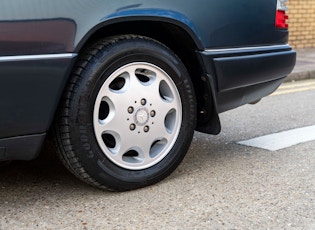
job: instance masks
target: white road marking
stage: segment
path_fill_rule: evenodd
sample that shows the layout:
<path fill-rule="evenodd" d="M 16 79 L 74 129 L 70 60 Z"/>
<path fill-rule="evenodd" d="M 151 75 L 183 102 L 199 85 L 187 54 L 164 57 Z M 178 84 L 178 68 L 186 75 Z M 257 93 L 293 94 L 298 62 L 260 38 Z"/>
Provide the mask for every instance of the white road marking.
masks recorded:
<path fill-rule="evenodd" d="M 254 147 L 260 148 L 272 151 L 274 151 L 290 147 L 294 145 L 311 141 L 315 141 L 315 125 L 312 126 L 304 127 L 281 132 L 263 136 L 254 138 L 252 139 L 238 142 L 238 144 Z"/>

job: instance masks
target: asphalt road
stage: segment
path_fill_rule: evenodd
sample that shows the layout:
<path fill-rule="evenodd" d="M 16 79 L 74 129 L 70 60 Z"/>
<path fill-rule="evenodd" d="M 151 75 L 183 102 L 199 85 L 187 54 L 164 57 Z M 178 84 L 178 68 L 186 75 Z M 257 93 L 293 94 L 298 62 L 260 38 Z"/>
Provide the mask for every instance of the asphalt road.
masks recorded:
<path fill-rule="evenodd" d="M 315 229 L 315 141 L 308 142 L 277 151 L 271 151 L 238 145 L 237 142 L 259 136 L 300 127 L 315 125 L 315 89 L 308 88 L 301 92 L 287 91 L 283 94 L 267 97 L 256 105 L 249 105 L 221 114 L 222 132 L 217 137 L 196 132 L 189 152 L 180 167 L 169 177 L 157 185 L 134 191 L 122 193 L 105 192 L 88 186 L 78 180 L 65 170 L 53 153 L 51 143 L 47 142 L 39 158 L 30 162 L 16 162 L 0 168 L 0 229 L 292 229 Z"/>

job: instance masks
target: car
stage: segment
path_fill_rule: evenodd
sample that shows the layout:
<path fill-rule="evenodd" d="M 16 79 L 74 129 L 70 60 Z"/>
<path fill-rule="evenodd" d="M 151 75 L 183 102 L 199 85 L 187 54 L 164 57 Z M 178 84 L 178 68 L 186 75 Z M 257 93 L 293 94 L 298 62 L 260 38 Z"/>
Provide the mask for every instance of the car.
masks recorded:
<path fill-rule="evenodd" d="M 195 130 L 212 135 L 219 134 L 221 129 L 219 114 L 242 105 L 255 102 L 275 91 L 295 65 L 296 53 L 288 44 L 288 27 L 285 0 L 219 0 L 158 0 L 144 1 L 79 0 L 29 1 L 5 0 L 1 2 L 0 17 L 0 160 L 31 160 L 38 156 L 46 136 L 52 136 L 61 160 L 74 175 L 92 186 L 113 191 L 125 191 L 144 187 L 158 182 L 170 175 L 179 165 L 189 148 Z"/>

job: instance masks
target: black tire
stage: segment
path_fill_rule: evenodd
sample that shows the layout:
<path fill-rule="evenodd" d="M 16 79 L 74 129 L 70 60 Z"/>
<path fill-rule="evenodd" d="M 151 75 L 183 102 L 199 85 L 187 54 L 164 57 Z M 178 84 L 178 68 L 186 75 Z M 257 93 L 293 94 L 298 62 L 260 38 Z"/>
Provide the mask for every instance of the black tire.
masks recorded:
<path fill-rule="evenodd" d="M 177 56 L 165 46 L 154 40 L 148 38 L 132 35 L 126 35 L 104 39 L 87 48 L 79 57 L 63 96 L 62 102 L 57 113 L 54 126 L 54 138 L 61 158 L 66 167 L 80 179 L 94 186 L 105 189 L 117 191 L 124 191 L 139 188 L 153 184 L 163 179 L 176 169 L 184 157 L 191 143 L 196 121 L 196 105 L 193 87 L 186 68 Z M 158 92 L 150 94 L 149 89 L 155 89 L 155 79 L 158 79 Z M 116 128 L 106 128 L 111 126 L 111 123 L 120 122 L 120 117 L 124 117 Z M 124 87 L 128 87 L 127 91 L 131 96 L 122 95 Z M 142 92 L 142 88 L 148 91 L 144 97 Z M 129 150 L 123 151 L 123 147 L 131 146 Z M 149 154 L 143 150 L 150 146 Z M 139 85 L 139 90 L 133 90 L 135 85 Z M 154 108 L 155 104 L 167 105 Z M 110 96 L 114 92 L 112 98 L 106 96 L 106 91 Z M 159 123 L 166 126 L 160 129 Z M 105 130 L 101 129 L 106 121 Z M 109 119 L 112 113 L 115 119 Z M 157 134 L 155 130 L 163 130 Z M 139 143 L 132 146 L 133 141 Z M 126 71 L 122 74 L 117 70 Z M 173 108 L 167 108 L 170 103 Z M 129 86 L 126 82 L 133 82 Z M 117 101 L 120 97 L 124 100 Z M 138 68 L 133 72 L 133 68 Z M 156 140 L 152 142 L 156 135 Z"/>

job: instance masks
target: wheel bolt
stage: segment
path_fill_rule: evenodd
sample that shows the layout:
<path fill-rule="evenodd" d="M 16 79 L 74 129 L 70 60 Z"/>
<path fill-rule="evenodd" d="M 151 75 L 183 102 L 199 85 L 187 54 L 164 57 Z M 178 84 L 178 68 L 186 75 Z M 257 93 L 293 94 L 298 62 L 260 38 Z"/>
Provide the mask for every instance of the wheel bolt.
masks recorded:
<path fill-rule="evenodd" d="M 149 126 L 145 126 L 144 128 L 144 132 L 148 132 L 149 130 Z"/>
<path fill-rule="evenodd" d="M 151 117 L 155 117 L 156 113 L 153 109 L 150 113 L 150 115 Z"/>
<path fill-rule="evenodd" d="M 128 109 L 128 113 L 132 114 L 134 112 L 134 108 L 130 106 Z"/>
<path fill-rule="evenodd" d="M 133 131 L 136 129 L 136 125 L 135 124 L 131 124 L 130 126 L 130 130 Z"/>
<path fill-rule="evenodd" d="M 143 107 L 146 103 L 146 99 L 141 99 L 141 105 L 143 105 Z"/>

